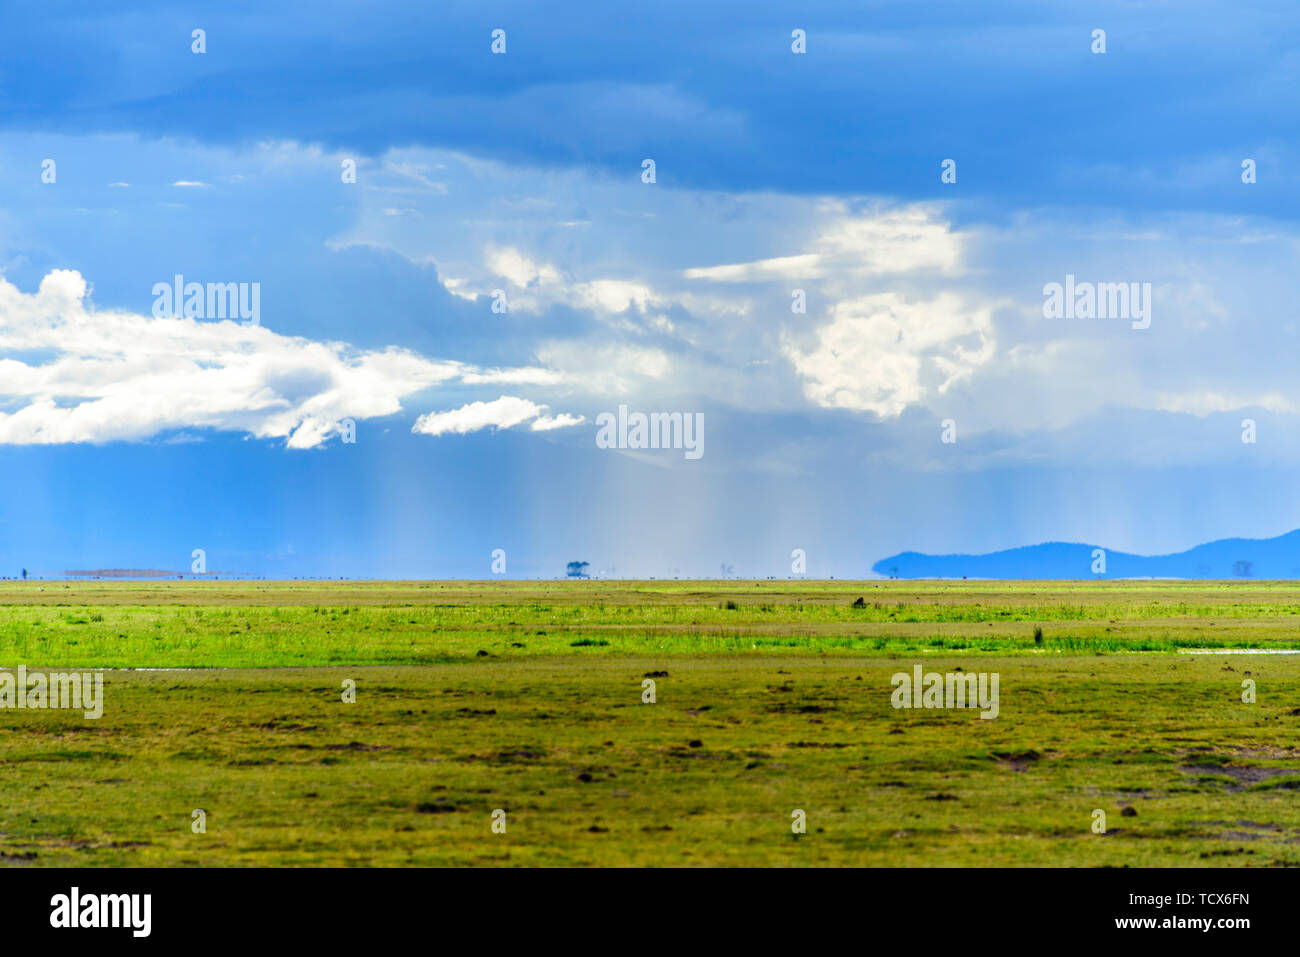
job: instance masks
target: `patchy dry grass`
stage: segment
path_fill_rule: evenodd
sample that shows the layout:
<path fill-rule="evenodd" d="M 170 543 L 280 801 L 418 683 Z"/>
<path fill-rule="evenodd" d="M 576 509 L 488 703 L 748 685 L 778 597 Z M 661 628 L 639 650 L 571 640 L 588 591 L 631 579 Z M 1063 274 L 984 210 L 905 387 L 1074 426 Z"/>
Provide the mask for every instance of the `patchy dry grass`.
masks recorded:
<path fill-rule="evenodd" d="M 1300 592 L 1288 585 L 888 583 L 118 584 L 89 583 L 0 586 L 0 665 L 202 667 L 191 671 L 108 671 L 103 719 L 56 711 L 1 711 L 0 861 L 12 865 L 806 865 L 1296 865 L 1300 857 L 1300 656 L 1136 654 L 1147 646 L 1173 651 L 1211 628 L 1215 643 L 1287 647 Z M 927 670 L 999 672 L 1000 717 L 982 721 L 974 710 L 893 710 L 889 676 L 921 662 Z M 642 680 L 654 673 L 658 703 L 641 704 Z M 191 810 L 207 811 L 207 833 L 191 834 Z M 792 810 L 807 811 L 807 834 L 791 834 Z M 491 811 L 507 811 L 507 834 L 492 834 Z M 1257 682 L 1258 703 L 1241 702 L 1241 681 Z M 357 704 L 341 702 L 344 678 L 357 681 Z M 1092 833 L 1093 810 L 1106 811 L 1108 833 Z"/>

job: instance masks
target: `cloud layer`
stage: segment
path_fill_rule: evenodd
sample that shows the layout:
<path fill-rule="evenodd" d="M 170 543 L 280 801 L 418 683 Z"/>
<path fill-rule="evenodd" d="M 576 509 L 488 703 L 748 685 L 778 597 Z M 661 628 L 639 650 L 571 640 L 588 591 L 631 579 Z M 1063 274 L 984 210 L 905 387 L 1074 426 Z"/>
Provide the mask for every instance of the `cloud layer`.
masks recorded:
<path fill-rule="evenodd" d="M 96 310 L 90 305 L 86 281 L 77 271 L 53 270 L 43 279 L 36 294 L 26 294 L 0 279 L 0 393 L 6 407 L 0 414 L 0 444 L 55 444 L 147 439 L 168 430 L 204 428 L 245 432 L 258 438 L 281 439 L 292 449 L 314 448 L 340 430 L 343 419 L 364 420 L 399 413 L 406 399 L 438 386 L 560 381 L 556 372 L 540 368 L 482 369 L 454 361 L 430 359 L 405 349 L 359 350 L 338 342 L 317 342 L 238 322 L 144 316 L 116 310 Z M 534 411 L 535 429 L 570 423 L 567 417 L 550 418 Z"/>
<path fill-rule="evenodd" d="M 428 413 L 419 417 L 410 430 L 414 433 L 436 436 L 446 434 L 466 434 L 486 428 L 507 429 L 528 423 L 532 431 L 545 431 L 580 424 L 585 418 L 568 414 L 552 416 L 546 414 L 547 407 L 522 398 L 502 395 L 497 400 L 473 402 L 451 411 Z"/>

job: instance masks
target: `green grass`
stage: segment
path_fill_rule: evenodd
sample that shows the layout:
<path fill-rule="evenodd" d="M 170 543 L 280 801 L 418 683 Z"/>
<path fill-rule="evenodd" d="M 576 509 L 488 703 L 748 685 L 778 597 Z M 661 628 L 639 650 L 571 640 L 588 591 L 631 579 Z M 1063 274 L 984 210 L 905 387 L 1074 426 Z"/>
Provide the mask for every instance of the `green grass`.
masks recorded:
<path fill-rule="evenodd" d="M 78 667 L 242 667 L 429 664 L 477 659 L 481 650 L 498 659 L 564 654 L 711 654 L 722 653 L 815 654 L 914 653 L 943 650 L 996 654 L 1081 653 L 1248 647 L 1300 648 L 1300 588 L 1290 583 L 1061 583 L 729 582 L 304 583 L 0 583 L 0 659 L 43 660 Z M 1036 626 L 1045 632 L 1041 645 L 1033 641 Z"/>
<path fill-rule="evenodd" d="M 0 710 L 5 801 L 0 806 L 0 862 L 18 865 L 1188 865 L 1300 865 L 1300 656 L 1181 655 L 1179 647 L 1296 647 L 1300 589 L 1288 583 L 846 583 L 834 582 L 444 583 L 40 583 L 0 584 L 0 666 L 197 669 L 107 672 L 104 717 L 93 722 L 77 712 Z M 894 710 L 890 676 L 920 663 L 928 670 L 998 672 L 1000 716 L 988 722 L 969 710 Z M 641 703 L 643 676 L 658 672 L 656 704 Z M 807 834 L 791 834 L 792 810 L 807 812 Z M 191 833 L 193 809 L 207 811 L 207 833 Z M 1241 702 L 1243 678 L 1257 682 L 1257 703 Z M 491 812 L 506 810 L 507 833 L 492 833 Z M 356 680 L 356 704 L 341 701 L 343 680 Z M 1092 833 L 1095 809 L 1106 812 L 1108 833 Z"/>

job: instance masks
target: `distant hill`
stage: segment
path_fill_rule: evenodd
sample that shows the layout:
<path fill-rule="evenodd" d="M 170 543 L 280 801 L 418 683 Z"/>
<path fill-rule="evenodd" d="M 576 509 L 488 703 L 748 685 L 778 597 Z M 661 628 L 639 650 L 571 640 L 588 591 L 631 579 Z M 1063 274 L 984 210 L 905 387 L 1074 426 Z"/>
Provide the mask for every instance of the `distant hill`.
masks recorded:
<path fill-rule="evenodd" d="M 157 569 L 130 569 L 114 568 L 109 569 L 65 570 L 62 574 L 69 577 L 113 578 L 166 578 L 175 577 L 181 574 L 180 572 Z"/>
<path fill-rule="evenodd" d="M 1150 556 L 1105 550 L 1105 575 L 1093 573 L 1095 545 L 1052 542 L 978 555 L 929 555 L 916 552 L 903 552 L 876 562 L 871 570 L 886 577 L 915 578 L 1052 579 L 1147 578 L 1224 579 L 1231 578 L 1300 579 L 1300 529 L 1269 539 L 1225 539 L 1209 542 L 1175 554 Z"/>

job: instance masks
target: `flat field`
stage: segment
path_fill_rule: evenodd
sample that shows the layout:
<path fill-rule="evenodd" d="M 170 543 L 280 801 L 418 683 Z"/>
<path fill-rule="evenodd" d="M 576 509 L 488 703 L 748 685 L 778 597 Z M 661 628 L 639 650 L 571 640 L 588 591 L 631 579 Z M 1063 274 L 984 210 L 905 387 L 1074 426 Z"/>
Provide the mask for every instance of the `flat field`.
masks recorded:
<path fill-rule="evenodd" d="M 689 581 L 604 582 L 0 582 L 0 667 L 50 671 L 104 668 L 104 716 L 89 720 L 79 711 L 0 708 L 0 862 L 12 865 L 1068 865 L 1300 865 L 1300 655 L 1227 652 L 1300 650 L 1300 586 L 1292 583 Z M 985 721 L 976 709 L 892 707 L 893 674 L 924 672 L 998 674 L 998 717 Z M 493 832 L 493 811 L 505 811 L 505 833 Z M 205 812 L 206 831 L 193 833 L 193 811 Z M 655 682 L 655 703 L 642 703 L 645 680 Z M 806 833 L 792 833 L 794 811 L 806 817 Z"/>

